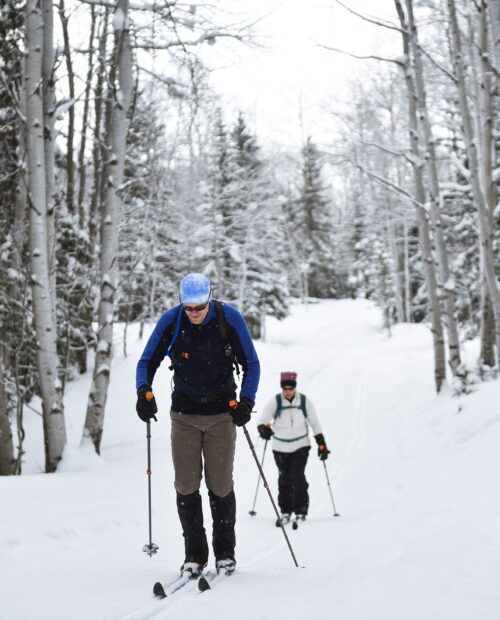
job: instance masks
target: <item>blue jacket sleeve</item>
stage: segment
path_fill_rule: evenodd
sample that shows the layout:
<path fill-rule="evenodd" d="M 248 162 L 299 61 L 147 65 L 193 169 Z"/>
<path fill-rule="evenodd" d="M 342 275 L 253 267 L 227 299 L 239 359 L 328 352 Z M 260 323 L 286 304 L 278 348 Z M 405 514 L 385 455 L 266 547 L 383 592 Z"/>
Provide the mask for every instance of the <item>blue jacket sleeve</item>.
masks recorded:
<path fill-rule="evenodd" d="M 156 371 L 164 358 L 169 344 L 171 328 L 176 319 L 178 306 L 169 310 L 162 315 L 148 340 L 141 357 L 137 365 L 136 374 L 136 388 L 138 391 L 141 386 L 146 385 L 152 386 L 153 381 Z"/>
<path fill-rule="evenodd" d="M 258 387 L 260 376 L 260 363 L 246 322 L 241 313 L 228 304 L 222 303 L 227 323 L 233 328 L 231 335 L 231 345 L 238 361 L 241 364 L 243 372 L 243 379 L 239 397 L 245 397 L 255 403 L 256 394 Z"/>

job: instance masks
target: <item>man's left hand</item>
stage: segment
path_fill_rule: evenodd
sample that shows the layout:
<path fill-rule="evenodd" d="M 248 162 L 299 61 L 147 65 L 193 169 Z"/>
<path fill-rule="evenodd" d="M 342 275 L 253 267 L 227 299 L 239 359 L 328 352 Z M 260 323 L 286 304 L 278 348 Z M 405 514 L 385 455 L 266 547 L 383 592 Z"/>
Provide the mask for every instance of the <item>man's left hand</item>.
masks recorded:
<path fill-rule="evenodd" d="M 242 426 L 249 422 L 251 417 L 251 413 L 254 403 L 249 399 L 245 397 L 242 397 L 239 402 L 231 401 L 230 406 L 234 407 L 230 413 L 232 417 L 233 423 L 237 426 Z M 231 403 L 237 403 L 234 405 Z"/>

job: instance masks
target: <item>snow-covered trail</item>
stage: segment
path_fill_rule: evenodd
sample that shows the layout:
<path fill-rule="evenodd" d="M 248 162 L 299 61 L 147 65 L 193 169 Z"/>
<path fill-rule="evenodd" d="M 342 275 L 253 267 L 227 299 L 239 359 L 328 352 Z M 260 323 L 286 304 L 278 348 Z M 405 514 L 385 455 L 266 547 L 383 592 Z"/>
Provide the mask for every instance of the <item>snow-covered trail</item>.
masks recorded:
<path fill-rule="evenodd" d="M 399 325 L 390 339 L 381 330 L 379 312 L 368 302 L 344 300 L 296 308 L 284 322 L 268 321 L 268 342 L 257 344 L 263 372 L 256 407 L 257 412 L 278 391 L 280 370 L 297 370 L 300 388 L 315 402 L 332 455 L 327 463 L 339 518 L 334 518 L 323 467 L 312 448 L 308 469 L 311 500 L 309 520 L 296 531 L 287 530 L 301 568 L 295 568 L 264 489 L 260 487 L 255 518 L 250 515 L 258 473 L 243 433 L 239 430 L 235 474 L 238 509 L 237 538 L 238 573 L 212 591 L 199 596 L 190 584 L 179 594 L 162 602 L 150 601 L 153 581 L 173 578 L 183 558 L 181 533 L 176 515 L 169 447 L 169 373 L 164 363 L 154 383 L 161 415 L 153 430 L 153 539 L 161 549 L 152 559 L 140 551 L 147 538 L 147 516 L 145 426 L 135 416 L 134 369 L 144 343 L 131 336 L 128 358 L 115 358 L 101 459 L 77 448 L 87 400 L 88 377 L 70 384 L 66 400 L 70 444 L 60 473 L 50 476 L 36 474 L 0 480 L 0 616 L 12 620 L 107 619 L 188 618 L 259 620 L 339 617 L 343 620 L 471 620 L 500 618 L 499 567 L 500 538 L 499 457 L 500 423 L 498 382 L 483 385 L 478 392 L 459 401 L 446 394 L 437 397 L 433 394 L 431 337 L 425 326 Z M 42 462 L 38 418 L 30 420 L 27 470 Z M 269 449 L 264 469 L 276 498 L 276 468 Z M 263 447 L 252 422 L 248 426 L 260 458 Z M 204 508 L 210 528 L 208 504 Z"/>

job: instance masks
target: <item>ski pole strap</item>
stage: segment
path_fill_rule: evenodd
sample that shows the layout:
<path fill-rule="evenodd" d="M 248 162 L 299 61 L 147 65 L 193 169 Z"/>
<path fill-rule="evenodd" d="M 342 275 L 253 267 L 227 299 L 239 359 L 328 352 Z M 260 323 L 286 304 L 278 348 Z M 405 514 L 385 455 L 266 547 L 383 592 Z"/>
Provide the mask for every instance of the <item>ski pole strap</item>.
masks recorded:
<path fill-rule="evenodd" d="M 179 308 L 176 320 L 176 325 L 174 333 L 170 343 L 167 349 L 165 356 L 171 357 L 171 354 L 179 332 L 182 319 L 183 309 L 182 305 L 180 305 Z"/>

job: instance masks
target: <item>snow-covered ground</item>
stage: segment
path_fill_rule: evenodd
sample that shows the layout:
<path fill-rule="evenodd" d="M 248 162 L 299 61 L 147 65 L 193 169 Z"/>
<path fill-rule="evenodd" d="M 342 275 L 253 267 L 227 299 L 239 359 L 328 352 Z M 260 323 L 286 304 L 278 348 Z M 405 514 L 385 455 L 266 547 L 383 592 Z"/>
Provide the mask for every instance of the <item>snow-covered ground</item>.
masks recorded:
<path fill-rule="evenodd" d="M 182 537 L 176 513 L 169 445 L 169 404 L 170 374 L 165 363 L 157 372 L 155 390 L 160 409 L 160 421 L 153 425 L 153 540 L 161 549 L 150 559 L 141 550 L 148 539 L 145 425 L 135 416 L 134 366 L 145 344 L 130 330 L 127 359 L 117 351 L 113 369 L 101 458 L 78 448 L 88 394 L 89 376 L 68 385 L 66 407 L 69 442 L 65 459 L 57 475 L 42 475 L 43 453 L 40 417 L 26 413 L 28 430 L 26 476 L 0 479 L 0 617 L 6 620 L 175 619 L 302 620 L 306 618 L 350 620 L 496 620 L 500 617 L 500 381 L 483 384 L 470 396 L 454 398 L 449 390 L 437 398 L 433 390 L 431 336 L 423 325 L 399 325 L 390 338 L 381 330 L 380 314 L 369 302 L 344 300 L 296 308 L 285 322 L 269 321 L 267 342 L 257 344 L 263 370 L 256 411 L 279 389 L 279 370 L 297 370 L 300 388 L 315 402 L 332 455 L 327 463 L 339 518 L 334 518 L 323 467 L 312 450 L 308 466 L 311 500 L 309 520 L 296 531 L 287 530 L 301 568 L 295 568 L 264 489 L 260 488 L 255 517 L 250 516 L 258 473 L 243 433 L 239 431 L 235 471 L 238 511 L 237 534 L 238 573 L 206 594 L 196 594 L 193 583 L 169 600 L 152 600 L 152 582 L 174 578 L 183 559 Z M 276 469 L 269 451 L 263 468 L 276 495 Z M 260 457 L 263 447 L 252 422 L 248 425 Z"/>

